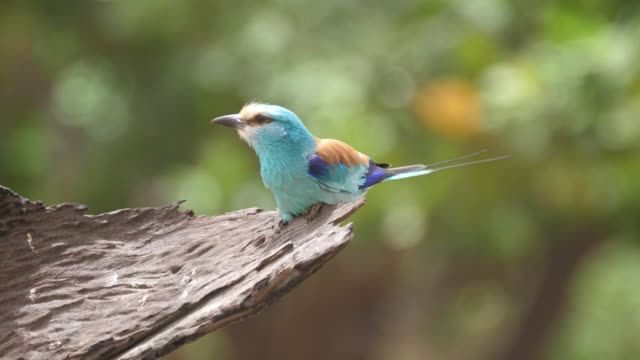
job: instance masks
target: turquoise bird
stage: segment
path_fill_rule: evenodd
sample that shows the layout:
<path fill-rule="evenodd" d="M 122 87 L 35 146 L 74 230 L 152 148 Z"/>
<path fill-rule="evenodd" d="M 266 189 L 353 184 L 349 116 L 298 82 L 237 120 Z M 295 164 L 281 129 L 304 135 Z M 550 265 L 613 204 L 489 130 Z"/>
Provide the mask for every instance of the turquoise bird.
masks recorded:
<path fill-rule="evenodd" d="M 249 103 L 243 107 L 239 113 L 215 118 L 210 122 L 237 129 L 239 136 L 254 149 L 259 159 L 261 176 L 265 185 L 273 192 L 281 218 L 286 223 L 307 211 L 312 212 L 323 204 L 330 204 L 355 201 L 364 195 L 370 187 L 382 182 L 402 179 L 429 174 L 446 169 L 478 163 L 492 161 L 504 158 L 499 157 L 440 167 L 433 167 L 479 154 L 480 152 L 457 158 L 428 165 L 413 165 L 393 168 L 384 163 L 379 163 L 345 143 L 337 140 L 316 138 L 307 129 L 295 113 L 281 106 L 259 103 Z"/>

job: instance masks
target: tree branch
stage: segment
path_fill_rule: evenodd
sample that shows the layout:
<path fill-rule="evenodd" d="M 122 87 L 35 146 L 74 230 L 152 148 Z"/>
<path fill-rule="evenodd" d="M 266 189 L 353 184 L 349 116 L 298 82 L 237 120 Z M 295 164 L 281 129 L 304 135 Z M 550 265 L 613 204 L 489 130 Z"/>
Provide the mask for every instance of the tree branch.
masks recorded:
<path fill-rule="evenodd" d="M 195 338 L 256 313 L 275 301 L 313 273 L 347 244 L 353 235 L 351 225 L 339 226 L 340 222 L 356 211 L 364 202 L 324 207 L 314 219 L 298 218 L 279 231 L 276 213 L 253 208 L 212 217 L 195 216 L 192 211 L 178 211 L 178 204 L 157 208 L 124 209 L 94 216 L 86 215 L 86 205 L 64 204 L 47 207 L 24 198 L 0 185 L 0 352 L 3 358 L 52 359 L 129 359 L 152 358 L 165 354 Z"/>

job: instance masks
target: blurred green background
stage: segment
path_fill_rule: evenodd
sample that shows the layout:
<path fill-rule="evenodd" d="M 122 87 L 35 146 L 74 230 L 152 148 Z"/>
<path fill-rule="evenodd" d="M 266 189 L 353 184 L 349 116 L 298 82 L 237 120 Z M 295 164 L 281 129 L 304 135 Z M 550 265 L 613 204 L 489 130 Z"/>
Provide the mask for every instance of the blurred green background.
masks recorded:
<path fill-rule="evenodd" d="M 246 207 L 275 208 L 270 192 L 262 186 L 256 156 L 231 130 L 209 126 L 211 117 L 238 111 L 245 101 L 258 100 L 294 109 L 316 136 L 343 139 L 374 158 L 397 165 L 437 161 L 486 148 L 496 155 L 511 153 L 511 159 L 378 186 L 368 193 L 368 204 L 354 216 L 356 237 L 348 248 L 298 288 L 258 316 L 205 337 L 168 355 L 166 360 L 199 359 L 361 359 L 365 360 L 470 359 L 637 359 L 640 353 L 640 16 L 640 2 L 634 0 L 486 1 L 282 1 L 115 0 L 111 1 L 4 1 L 0 16 L 0 184 L 45 203 L 76 202 L 87 204 L 94 213 L 126 207 L 157 206 L 183 199 L 198 213 L 211 215 Z"/>

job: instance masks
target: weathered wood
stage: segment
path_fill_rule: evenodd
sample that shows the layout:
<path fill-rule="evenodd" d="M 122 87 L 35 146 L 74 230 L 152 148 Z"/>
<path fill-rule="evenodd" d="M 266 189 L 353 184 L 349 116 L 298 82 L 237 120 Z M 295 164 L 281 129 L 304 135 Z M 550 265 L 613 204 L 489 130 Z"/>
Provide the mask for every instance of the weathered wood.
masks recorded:
<path fill-rule="evenodd" d="M 177 204 L 159 208 L 124 209 L 93 216 L 85 214 L 87 207 L 76 204 L 64 204 L 47 207 L 38 202 L 29 201 L 6 188 L 0 186 L 0 357 L 4 359 L 127 359 L 154 358 L 209 332 L 256 313 L 286 293 L 314 272 L 347 244 L 353 235 L 351 226 L 338 225 L 365 202 L 324 207 L 313 219 L 300 217 L 279 231 L 276 212 L 248 209 L 212 217 L 196 216 L 190 211 L 180 211 Z"/>

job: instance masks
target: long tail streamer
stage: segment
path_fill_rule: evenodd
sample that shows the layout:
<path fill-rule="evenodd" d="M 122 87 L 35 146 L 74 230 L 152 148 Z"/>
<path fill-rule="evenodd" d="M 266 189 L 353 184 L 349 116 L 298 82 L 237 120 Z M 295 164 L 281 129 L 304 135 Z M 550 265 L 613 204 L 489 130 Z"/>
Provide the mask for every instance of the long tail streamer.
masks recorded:
<path fill-rule="evenodd" d="M 511 157 L 510 155 L 506 155 L 456 164 L 438 167 L 440 165 L 455 163 L 461 160 L 477 156 L 486 152 L 487 150 L 485 149 L 480 151 L 459 157 L 434 163 L 420 166 L 421 165 L 413 165 L 404 167 L 388 169 L 389 171 L 397 173 L 383 180 L 386 181 L 396 180 L 425 175 L 444 170 L 476 164 L 495 161 Z"/>

